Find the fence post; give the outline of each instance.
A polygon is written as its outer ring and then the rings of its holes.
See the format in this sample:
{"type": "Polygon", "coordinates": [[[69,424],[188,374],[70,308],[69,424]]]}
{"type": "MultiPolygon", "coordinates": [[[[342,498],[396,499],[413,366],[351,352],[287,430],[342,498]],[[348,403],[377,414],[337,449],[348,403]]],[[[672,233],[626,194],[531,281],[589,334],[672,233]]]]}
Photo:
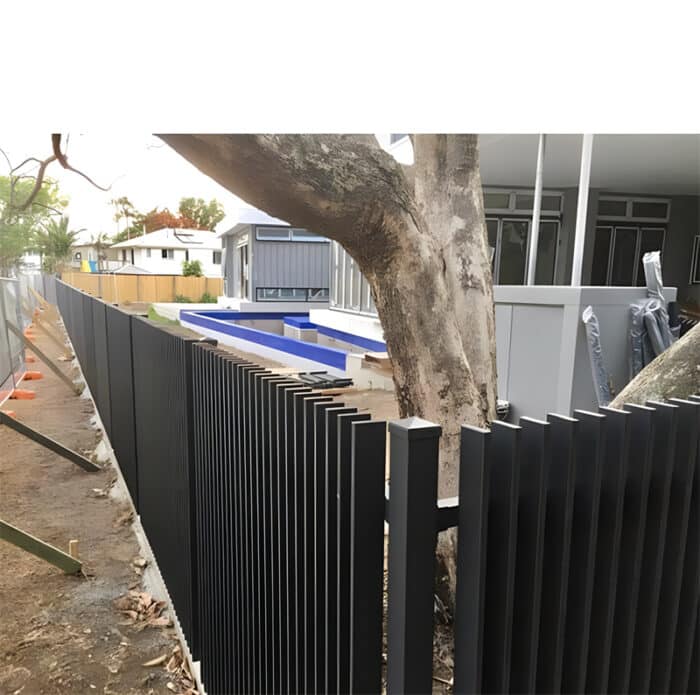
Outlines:
{"type": "Polygon", "coordinates": [[[433,595],[435,563],[438,455],[441,427],[419,418],[407,418],[389,424],[390,440],[390,471],[391,479],[389,513],[390,536],[389,541],[387,691],[391,695],[432,692],[433,595]]]}

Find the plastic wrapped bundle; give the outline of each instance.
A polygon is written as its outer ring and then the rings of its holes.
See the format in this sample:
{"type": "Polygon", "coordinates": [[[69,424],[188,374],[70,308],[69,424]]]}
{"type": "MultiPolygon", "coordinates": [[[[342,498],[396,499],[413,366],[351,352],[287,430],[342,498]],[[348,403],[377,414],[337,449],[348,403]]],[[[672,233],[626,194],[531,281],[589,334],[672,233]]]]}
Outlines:
{"type": "Polygon", "coordinates": [[[582,317],[586,330],[589,354],[595,389],[599,405],[603,406],[607,406],[612,399],[606,371],[604,367],[600,337],[600,329],[597,317],[595,315],[591,306],[587,306],[583,312],[582,317]]]}

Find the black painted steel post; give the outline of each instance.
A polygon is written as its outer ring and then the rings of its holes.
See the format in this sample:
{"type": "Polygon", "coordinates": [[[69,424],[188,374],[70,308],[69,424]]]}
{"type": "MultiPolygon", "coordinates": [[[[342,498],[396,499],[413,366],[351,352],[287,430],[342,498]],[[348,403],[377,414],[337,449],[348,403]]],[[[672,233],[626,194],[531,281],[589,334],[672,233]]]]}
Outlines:
{"type": "Polygon", "coordinates": [[[438,455],[441,427],[419,418],[408,418],[390,423],[390,473],[388,611],[387,691],[390,695],[425,693],[432,691],[433,595],[435,567],[438,455]]]}

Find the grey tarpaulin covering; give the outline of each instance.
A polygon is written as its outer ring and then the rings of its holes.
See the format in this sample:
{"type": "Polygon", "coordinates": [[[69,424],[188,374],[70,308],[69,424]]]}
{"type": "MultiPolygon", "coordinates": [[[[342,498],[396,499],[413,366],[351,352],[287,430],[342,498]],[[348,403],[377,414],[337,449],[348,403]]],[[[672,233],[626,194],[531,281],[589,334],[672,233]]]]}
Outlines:
{"type": "Polygon", "coordinates": [[[612,399],[607,373],[604,367],[600,337],[600,329],[597,317],[594,313],[592,307],[588,306],[583,310],[582,319],[585,325],[590,360],[595,389],[599,405],[606,406],[612,399]]]}
{"type": "Polygon", "coordinates": [[[629,360],[629,374],[630,380],[657,356],[667,349],[678,338],[672,332],[665,300],[663,296],[663,285],[661,271],[660,252],[655,251],[644,254],[643,263],[648,297],[630,305],[629,360]]]}

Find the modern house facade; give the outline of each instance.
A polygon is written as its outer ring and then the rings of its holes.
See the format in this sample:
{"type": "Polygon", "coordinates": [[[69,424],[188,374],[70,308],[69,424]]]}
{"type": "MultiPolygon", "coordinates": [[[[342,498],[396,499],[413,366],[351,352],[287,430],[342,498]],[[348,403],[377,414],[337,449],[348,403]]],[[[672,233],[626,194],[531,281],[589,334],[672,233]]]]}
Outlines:
{"type": "Polygon", "coordinates": [[[182,275],[182,265],[184,261],[200,261],[204,277],[222,277],[222,249],[221,242],[213,232],[203,230],[166,228],[152,232],[112,245],[109,251],[116,252],[122,265],[130,264],[153,274],[174,275],[182,275]]]}
{"type": "MultiPolygon", "coordinates": [[[[608,370],[617,391],[627,382],[626,352],[629,302],[646,295],[641,259],[647,251],[660,250],[667,299],[693,305],[700,301],[700,135],[546,135],[481,135],[480,140],[480,164],[489,243],[492,250],[496,320],[499,396],[512,402],[519,414],[541,417],[548,409],[569,412],[574,408],[590,408],[596,403],[581,316],[582,309],[590,303],[599,317],[608,370]],[[534,219],[539,218],[539,232],[532,281],[528,283],[534,219]],[[553,375],[548,381],[540,378],[543,372],[553,375]],[[558,356],[568,354],[566,365],[558,356]]],[[[310,311],[310,324],[376,341],[384,339],[368,285],[352,258],[336,243],[331,244],[330,308],[310,311]]],[[[407,135],[378,136],[380,143],[402,163],[412,163],[412,146],[407,135]]]]}
{"type": "Polygon", "coordinates": [[[238,221],[231,229],[219,234],[224,250],[224,295],[219,304],[233,308],[244,306],[249,310],[260,303],[260,310],[271,311],[276,304],[287,310],[328,306],[329,283],[330,244],[328,239],[303,229],[295,228],[254,208],[247,208],[239,211],[238,221]]]}

